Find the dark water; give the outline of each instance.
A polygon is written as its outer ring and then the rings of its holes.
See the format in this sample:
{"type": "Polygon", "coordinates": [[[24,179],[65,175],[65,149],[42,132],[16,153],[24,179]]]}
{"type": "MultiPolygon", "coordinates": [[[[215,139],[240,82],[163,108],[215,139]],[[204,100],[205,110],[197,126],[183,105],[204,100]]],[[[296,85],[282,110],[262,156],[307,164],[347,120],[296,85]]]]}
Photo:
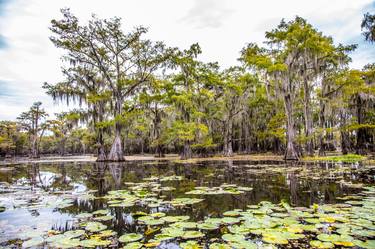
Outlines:
{"type": "MultiPolygon", "coordinates": [[[[103,223],[120,234],[126,232],[139,232],[140,228],[136,226],[130,213],[138,211],[151,212],[164,212],[170,215],[189,215],[193,221],[201,220],[208,216],[218,216],[227,210],[240,209],[245,209],[247,205],[267,201],[278,203],[283,199],[294,206],[309,206],[315,203],[319,204],[340,202],[336,197],[359,193],[358,189],[352,186],[357,183],[374,184],[374,173],[372,169],[365,168],[358,164],[310,164],[288,165],[278,162],[267,161],[259,162],[235,161],[211,161],[187,164],[168,162],[141,161],[137,162],[111,163],[48,163],[18,165],[12,166],[14,170],[0,170],[0,181],[3,186],[0,190],[0,203],[5,203],[13,198],[22,200],[22,189],[39,191],[44,196],[55,195],[64,191],[72,193],[96,189],[95,196],[102,196],[111,190],[118,190],[126,188],[126,182],[141,182],[143,178],[154,176],[159,177],[175,175],[185,177],[180,181],[172,181],[162,182],[162,186],[172,186],[177,190],[159,193],[166,196],[166,201],[178,197],[186,197],[185,192],[192,190],[197,186],[206,186],[213,187],[225,183],[254,188],[253,190],[240,195],[220,195],[204,196],[204,201],[189,207],[167,209],[163,208],[134,207],[126,208],[110,208],[112,214],[116,218],[112,221],[103,223]],[[18,195],[13,197],[6,187],[16,187],[18,195]]],[[[0,242],[4,245],[9,244],[8,240],[16,239],[22,228],[41,226],[51,229],[63,231],[73,229],[74,225],[72,217],[76,214],[107,208],[107,203],[100,199],[88,200],[75,199],[73,206],[61,209],[41,207],[27,208],[8,208],[0,214],[0,242]]],[[[28,198],[27,201],[32,205],[32,199],[28,198]]]]}

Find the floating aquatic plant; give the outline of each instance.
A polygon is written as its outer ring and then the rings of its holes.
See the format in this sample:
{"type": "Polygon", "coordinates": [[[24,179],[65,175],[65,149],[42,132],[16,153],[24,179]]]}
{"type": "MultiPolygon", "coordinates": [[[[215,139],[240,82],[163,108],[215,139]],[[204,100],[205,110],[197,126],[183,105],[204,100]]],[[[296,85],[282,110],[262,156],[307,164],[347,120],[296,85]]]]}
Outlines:
{"type": "Polygon", "coordinates": [[[140,234],[130,233],[129,234],[125,234],[121,236],[120,236],[118,240],[121,242],[126,243],[138,241],[142,239],[144,237],[140,234]]]}

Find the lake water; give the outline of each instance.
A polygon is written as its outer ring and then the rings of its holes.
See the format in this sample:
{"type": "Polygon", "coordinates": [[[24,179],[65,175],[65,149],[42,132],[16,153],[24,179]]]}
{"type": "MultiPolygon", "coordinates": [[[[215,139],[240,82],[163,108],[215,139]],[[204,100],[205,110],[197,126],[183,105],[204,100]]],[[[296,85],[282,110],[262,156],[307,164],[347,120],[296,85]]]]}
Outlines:
{"type": "MultiPolygon", "coordinates": [[[[375,215],[371,205],[374,200],[372,190],[362,188],[374,186],[375,168],[370,166],[363,166],[357,163],[351,164],[334,163],[298,164],[286,164],[276,161],[227,161],[205,161],[194,163],[184,163],[168,161],[137,161],[118,163],[67,162],[59,163],[33,163],[3,167],[0,171],[0,207],[6,210],[0,213],[0,247],[19,248],[25,240],[24,247],[29,245],[33,248],[66,247],[79,247],[79,241],[88,240],[106,241],[103,245],[90,241],[80,245],[84,247],[119,248],[127,244],[129,248],[137,248],[141,246],[167,248],[197,248],[195,242],[204,247],[216,248],[228,246],[236,248],[307,248],[311,240],[334,244],[333,238],[316,240],[315,235],[326,232],[327,227],[333,227],[328,234],[351,236],[349,245],[353,247],[365,242],[371,248],[372,233],[358,236],[352,233],[342,234],[334,231],[341,228],[332,223],[350,224],[357,228],[351,221],[355,212],[348,205],[358,206],[371,217],[375,215]],[[313,233],[307,230],[294,232],[306,237],[297,239],[287,238],[289,243],[274,243],[261,237],[277,237],[292,226],[285,223],[276,223],[288,215],[272,215],[272,213],[288,213],[299,221],[301,227],[309,223],[303,220],[305,216],[295,216],[293,212],[313,213],[313,218],[320,219],[319,225],[313,233]],[[236,232],[235,227],[246,222],[253,224],[270,218],[276,226],[256,228],[247,227],[247,232],[236,232]],[[233,221],[214,222],[211,229],[197,228],[193,225],[201,224],[209,218],[222,218],[231,217],[233,221]],[[54,238],[70,240],[61,244],[50,238],[70,230],[79,230],[83,233],[64,238],[54,238]],[[327,217],[329,213],[336,214],[341,212],[325,210],[331,205],[340,211],[344,210],[345,221],[333,216],[335,220],[331,222],[327,217]],[[158,230],[169,226],[179,231],[199,231],[187,235],[175,234],[164,235],[169,231],[158,230]],[[159,222],[163,217],[175,217],[190,216],[182,220],[159,222]],[[134,239],[128,238],[123,242],[118,242],[118,237],[125,234],[135,235],[134,239]],[[85,228],[88,222],[98,226],[98,222],[106,227],[94,229],[85,228]],[[258,229],[267,229],[272,235],[257,234],[258,229]],[[224,234],[243,236],[241,244],[236,237],[223,237],[224,234]],[[323,209],[318,212],[311,207],[314,203],[323,209]],[[102,230],[110,230],[111,235],[99,235],[102,230]],[[364,203],[349,203],[350,200],[362,200],[364,203]],[[257,213],[251,210],[266,210],[265,213],[257,213]],[[181,227],[172,225],[177,222],[182,222],[181,227]],[[297,210],[288,210],[289,205],[297,210]],[[243,244],[248,240],[253,244],[243,244]],[[151,221],[150,214],[155,214],[151,221]],[[346,204],[341,207],[337,203],[346,204]],[[143,237],[138,239],[135,234],[143,237]]],[[[374,232],[375,227],[372,223],[361,228],[374,232]]]]}

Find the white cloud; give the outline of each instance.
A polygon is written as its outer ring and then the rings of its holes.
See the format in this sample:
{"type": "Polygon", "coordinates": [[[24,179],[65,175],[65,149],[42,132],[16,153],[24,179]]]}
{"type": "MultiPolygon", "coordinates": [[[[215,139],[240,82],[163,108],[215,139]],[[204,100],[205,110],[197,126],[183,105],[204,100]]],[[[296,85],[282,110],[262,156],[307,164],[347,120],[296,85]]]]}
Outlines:
{"type": "Polygon", "coordinates": [[[360,23],[364,12],[370,11],[372,0],[336,0],[332,1],[322,0],[311,1],[293,0],[278,1],[274,0],[251,1],[245,0],[187,0],[183,1],[165,0],[140,0],[134,1],[124,0],[120,1],[112,0],[101,1],[97,0],[10,0],[0,17],[0,35],[6,39],[7,47],[0,50],[0,81],[6,82],[7,88],[0,87],[0,119],[15,119],[18,114],[28,108],[34,101],[42,100],[47,109],[51,113],[64,109],[63,105],[56,107],[41,87],[42,82],[58,82],[61,78],[60,68],[61,64],[59,58],[62,52],[55,48],[49,40],[50,32],[48,28],[52,19],[61,17],[59,10],[67,6],[82,20],[88,20],[93,12],[100,17],[107,18],[114,16],[122,17],[124,28],[130,29],[135,26],[142,25],[151,28],[148,37],[155,40],[163,40],[169,45],[184,48],[195,42],[199,42],[203,50],[202,59],[206,61],[217,61],[225,67],[235,64],[241,49],[247,42],[256,42],[261,43],[264,39],[264,32],[276,26],[282,18],[290,19],[297,15],[304,17],[327,35],[332,35],[337,43],[360,43],[360,48],[353,56],[353,67],[360,67],[369,62],[374,61],[374,53],[369,53],[368,49],[373,50],[372,46],[363,46],[363,39],[360,34],[360,23]],[[3,96],[1,91],[12,90],[12,96],[3,96]]]}
{"type": "Polygon", "coordinates": [[[194,24],[198,28],[218,28],[222,26],[226,18],[233,13],[233,9],[226,7],[229,5],[227,1],[223,0],[224,1],[208,0],[203,1],[199,0],[194,0],[194,4],[187,13],[181,20],[181,21],[194,24]]]}

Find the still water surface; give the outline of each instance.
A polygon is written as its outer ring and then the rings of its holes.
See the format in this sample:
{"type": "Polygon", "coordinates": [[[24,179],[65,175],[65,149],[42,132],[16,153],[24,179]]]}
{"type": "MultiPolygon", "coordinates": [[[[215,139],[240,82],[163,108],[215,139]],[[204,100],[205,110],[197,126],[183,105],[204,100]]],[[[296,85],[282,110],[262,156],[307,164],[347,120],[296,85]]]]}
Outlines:
{"type": "Polygon", "coordinates": [[[162,212],[168,215],[190,215],[190,221],[198,221],[210,217],[220,217],[223,212],[235,209],[245,210],[248,205],[255,205],[262,201],[269,201],[273,203],[287,202],[294,206],[308,207],[315,203],[320,204],[340,203],[337,197],[355,194],[361,192],[355,185],[359,183],[371,186],[374,182],[374,171],[370,168],[363,169],[359,164],[337,164],[330,163],[287,165],[281,162],[265,161],[254,162],[242,161],[207,161],[195,163],[180,163],[168,161],[132,161],[134,162],[114,163],[68,162],[60,163],[40,163],[15,165],[5,170],[0,170],[0,206],[4,206],[6,210],[0,213],[0,245],[11,246],[21,237],[22,232],[32,229],[39,229],[65,231],[76,228],[75,215],[82,213],[91,213],[96,210],[109,209],[114,218],[103,223],[119,234],[143,232],[143,228],[138,226],[132,214],[141,211],[148,213],[162,212]],[[159,191],[156,196],[168,201],[181,197],[201,198],[205,200],[196,204],[182,207],[150,207],[143,205],[137,205],[130,207],[109,207],[107,201],[99,198],[79,198],[80,193],[90,193],[97,197],[105,196],[108,191],[126,189],[130,183],[142,183],[144,178],[155,177],[160,179],[166,176],[183,176],[182,180],[160,182],[161,187],[173,187],[173,191],[159,191]],[[196,196],[184,194],[198,186],[215,187],[225,183],[245,187],[249,187],[253,189],[237,195],[227,194],[196,196]],[[60,195],[77,196],[71,205],[61,209],[58,204],[60,195]],[[44,205],[54,203],[58,205],[44,205]]]}

